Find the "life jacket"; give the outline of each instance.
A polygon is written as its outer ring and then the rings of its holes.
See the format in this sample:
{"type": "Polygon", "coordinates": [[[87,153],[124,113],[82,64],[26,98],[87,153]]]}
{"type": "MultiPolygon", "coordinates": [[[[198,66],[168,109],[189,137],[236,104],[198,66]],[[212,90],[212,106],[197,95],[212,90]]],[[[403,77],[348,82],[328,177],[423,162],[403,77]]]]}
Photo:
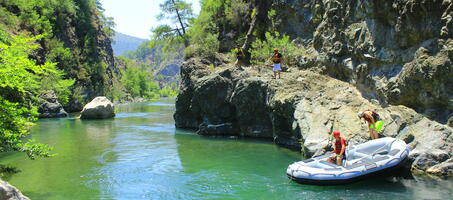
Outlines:
{"type": "Polygon", "coordinates": [[[282,59],[282,55],[279,53],[277,53],[273,55],[272,60],[274,63],[280,63],[282,59]]]}
{"type": "Polygon", "coordinates": [[[340,137],[340,141],[338,145],[337,146],[337,142],[336,139],[334,143],[335,147],[336,153],[340,153],[341,151],[341,140],[343,140],[345,144],[345,147],[349,146],[348,145],[348,140],[342,137],[340,137]]]}

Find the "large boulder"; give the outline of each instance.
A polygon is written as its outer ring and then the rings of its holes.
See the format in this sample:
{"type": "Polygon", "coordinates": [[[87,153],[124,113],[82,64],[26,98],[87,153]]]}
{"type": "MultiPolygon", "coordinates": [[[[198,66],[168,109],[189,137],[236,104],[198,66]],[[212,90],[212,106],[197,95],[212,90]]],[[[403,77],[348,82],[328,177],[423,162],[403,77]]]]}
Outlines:
{"type": "Polygon", "coordinates": [[[115,116],[113,103],[103,96],[102,96],[94,98],[89,104],[85,105],[81,113],[81,119],[100,119],[111,118],[115,116]]]}
{"type": "Polygon", "coordinates": [[[43,100],[41,104],[38,109],[39,114],[39,118],[55,118],[64,117],[68,116],[67,112],[63,109],[62,105],[58,102],[57,97],[53,91],[48,91],[41,94],[40,97],[43,100]]]}
{"type": "Polygon", "coordinates": [[[3,200],[29,200],[29,198],[25,196],[16,188],[8,183],[4,181],[0,180],[0,199],[3,200]]]}

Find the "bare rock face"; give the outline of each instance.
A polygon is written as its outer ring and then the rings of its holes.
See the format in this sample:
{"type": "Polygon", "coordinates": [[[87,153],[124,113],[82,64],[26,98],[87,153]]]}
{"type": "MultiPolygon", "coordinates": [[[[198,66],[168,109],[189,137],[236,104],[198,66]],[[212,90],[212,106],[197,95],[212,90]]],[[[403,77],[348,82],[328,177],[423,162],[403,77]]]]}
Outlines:
{"type": "Polygon", "coordinates": [[[53,91],[49,91],[40,95],[40,97],[45,101],[39,106],[38,110],[39,114],[39,118],[55,118],[64,117],[68,116],[68,115],[59,102],[58,103],[57,97],[53,91]]]}
{"type": "Polygon", "coordinates": [[[81,119],[102,119],[111,118],[115,116],[113,103],[109,101],[106,97],[101,96],[94,98],[89,104],[85,105],[81,113],[81,119]]]}
{"type": "Polygon", "coordinates": [[[4,181],[0,180],[0,199],[3,200],[29,200],[29,198],[25,196],[16,188],[8,183],[4,181]]]}
{"type": "Polygon", "coordinates": [[[453,60],[453,13],[453,2],[449,0],[429,0],[425,1],[411,0],[349,0],[345,1],[333,0],[303,0],[299,1],[282,1],[276,2],[269,8],[277,11],[277,30],[311,45],[306,45],[309,50],[307,56],[311,62],[300,62],[300,68],[310,68],[338,79],[352,83],[357,87],[365,98],[378,102],[382,105],[404,105],[411,108],[433,120],[446,124],[448,119],[453,116],[453,60]]]}

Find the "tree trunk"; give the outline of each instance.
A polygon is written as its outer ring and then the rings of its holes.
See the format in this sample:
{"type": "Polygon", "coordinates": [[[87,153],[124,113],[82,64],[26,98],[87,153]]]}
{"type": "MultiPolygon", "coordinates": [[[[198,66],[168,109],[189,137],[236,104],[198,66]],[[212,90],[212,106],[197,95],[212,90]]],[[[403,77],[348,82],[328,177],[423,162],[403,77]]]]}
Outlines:
{"type": "Polygon", "coordinates": [[[186,32],[184,24],[182,21],[179,11],[176,7],[176,4],[174,0],[172,0],[173,3],[175,7],[175,9],[179,23],[180,23],[182,31],[182,35],[178,28],[177,29],[179,35],[183,38],[184,42],[184,46],[187,47],[189,46],[189,42],[187,38],[186,37],[186,32]]]}
{"type": "Polygon", "coordinates": [[[242,47],[243,50],[248,51],[248,50],[250,47],[250,45],[252,41],[253,31],[256,25],[257,17],[259,11],[256,11],[257,15],[253,17],[248,31],[246,35],[244,43],[242,47]]]}
{"type": "MultiPolygon", "coordinates": [[[[185,27],[182,21],[181,17],[179,13],[179,9],[175,8],[178,20],[180,24],[184,35],[186,34],[185,27]]],[[[172,1],[175,6],[176,7],[176,4],[174,0],[172,0],[172,1]]]]}

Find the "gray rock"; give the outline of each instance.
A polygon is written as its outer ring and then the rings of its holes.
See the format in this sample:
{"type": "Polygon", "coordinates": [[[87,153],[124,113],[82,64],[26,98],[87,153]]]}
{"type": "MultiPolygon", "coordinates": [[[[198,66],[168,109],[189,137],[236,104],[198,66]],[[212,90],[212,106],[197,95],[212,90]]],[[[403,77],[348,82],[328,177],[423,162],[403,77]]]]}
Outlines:
{"type": "Polygon", "coordinates": [[[94,98],[89,104],[85,105],[81,113],[81,119],[100,119],[111,118],[115,116],[113,103],[109,101],[106,97],[101,96],[94,98]]]}
{"type": "Polygon", "coordinates": [[[8,183],[4,181],[0,180],[0,199],[5,200],[29,200],[29,198],[25,196],[16,188],[8,183]]]}
{"type": "Polygon", "coordinates": [[[71,99],[67,105],[65,106],[65,110],[71,113],[75,112],[79,112],[83,110],[83,106],[82,102],[81,102],[77,99],[71,99]]]}
{"type": "Polygon", "coordinates": [[[68,115],[59,102],[58,103],[57,97],[53,91],[48,91],[41,94],[40,97],[43,101],[39,107],[38,106],[39,118],[55,118],[64,117],[68,116],[68,115]]]}
{"type": "Polygon", "coordinates": [[[453,69],[452,64],[453,36],[453,25],[452,4],[451,0],[439,1],[430,0],[424,1],[407,0],[403,1],[391,0],[387,1],[371,0],[362,0],[342,1],[334,0],[316,1],[302,0],[300,1],[273,1],[270,9],[276,10],[278,14],[275,21],[279,21],[277,29],[280,33],[288,34],[298,41],[313,41],[305,46],[310,49],[307,55],[303,56],[299,63],[300,68],[310,68],[338,79],[354,83],[367,99],[377,99],[381,105],[404,105],[413,109],[431,119],[445,124],[453,112],[452,93],[453,69]],[[312,57],[317,59],[310,60],[305,57],[312,57]]]}

